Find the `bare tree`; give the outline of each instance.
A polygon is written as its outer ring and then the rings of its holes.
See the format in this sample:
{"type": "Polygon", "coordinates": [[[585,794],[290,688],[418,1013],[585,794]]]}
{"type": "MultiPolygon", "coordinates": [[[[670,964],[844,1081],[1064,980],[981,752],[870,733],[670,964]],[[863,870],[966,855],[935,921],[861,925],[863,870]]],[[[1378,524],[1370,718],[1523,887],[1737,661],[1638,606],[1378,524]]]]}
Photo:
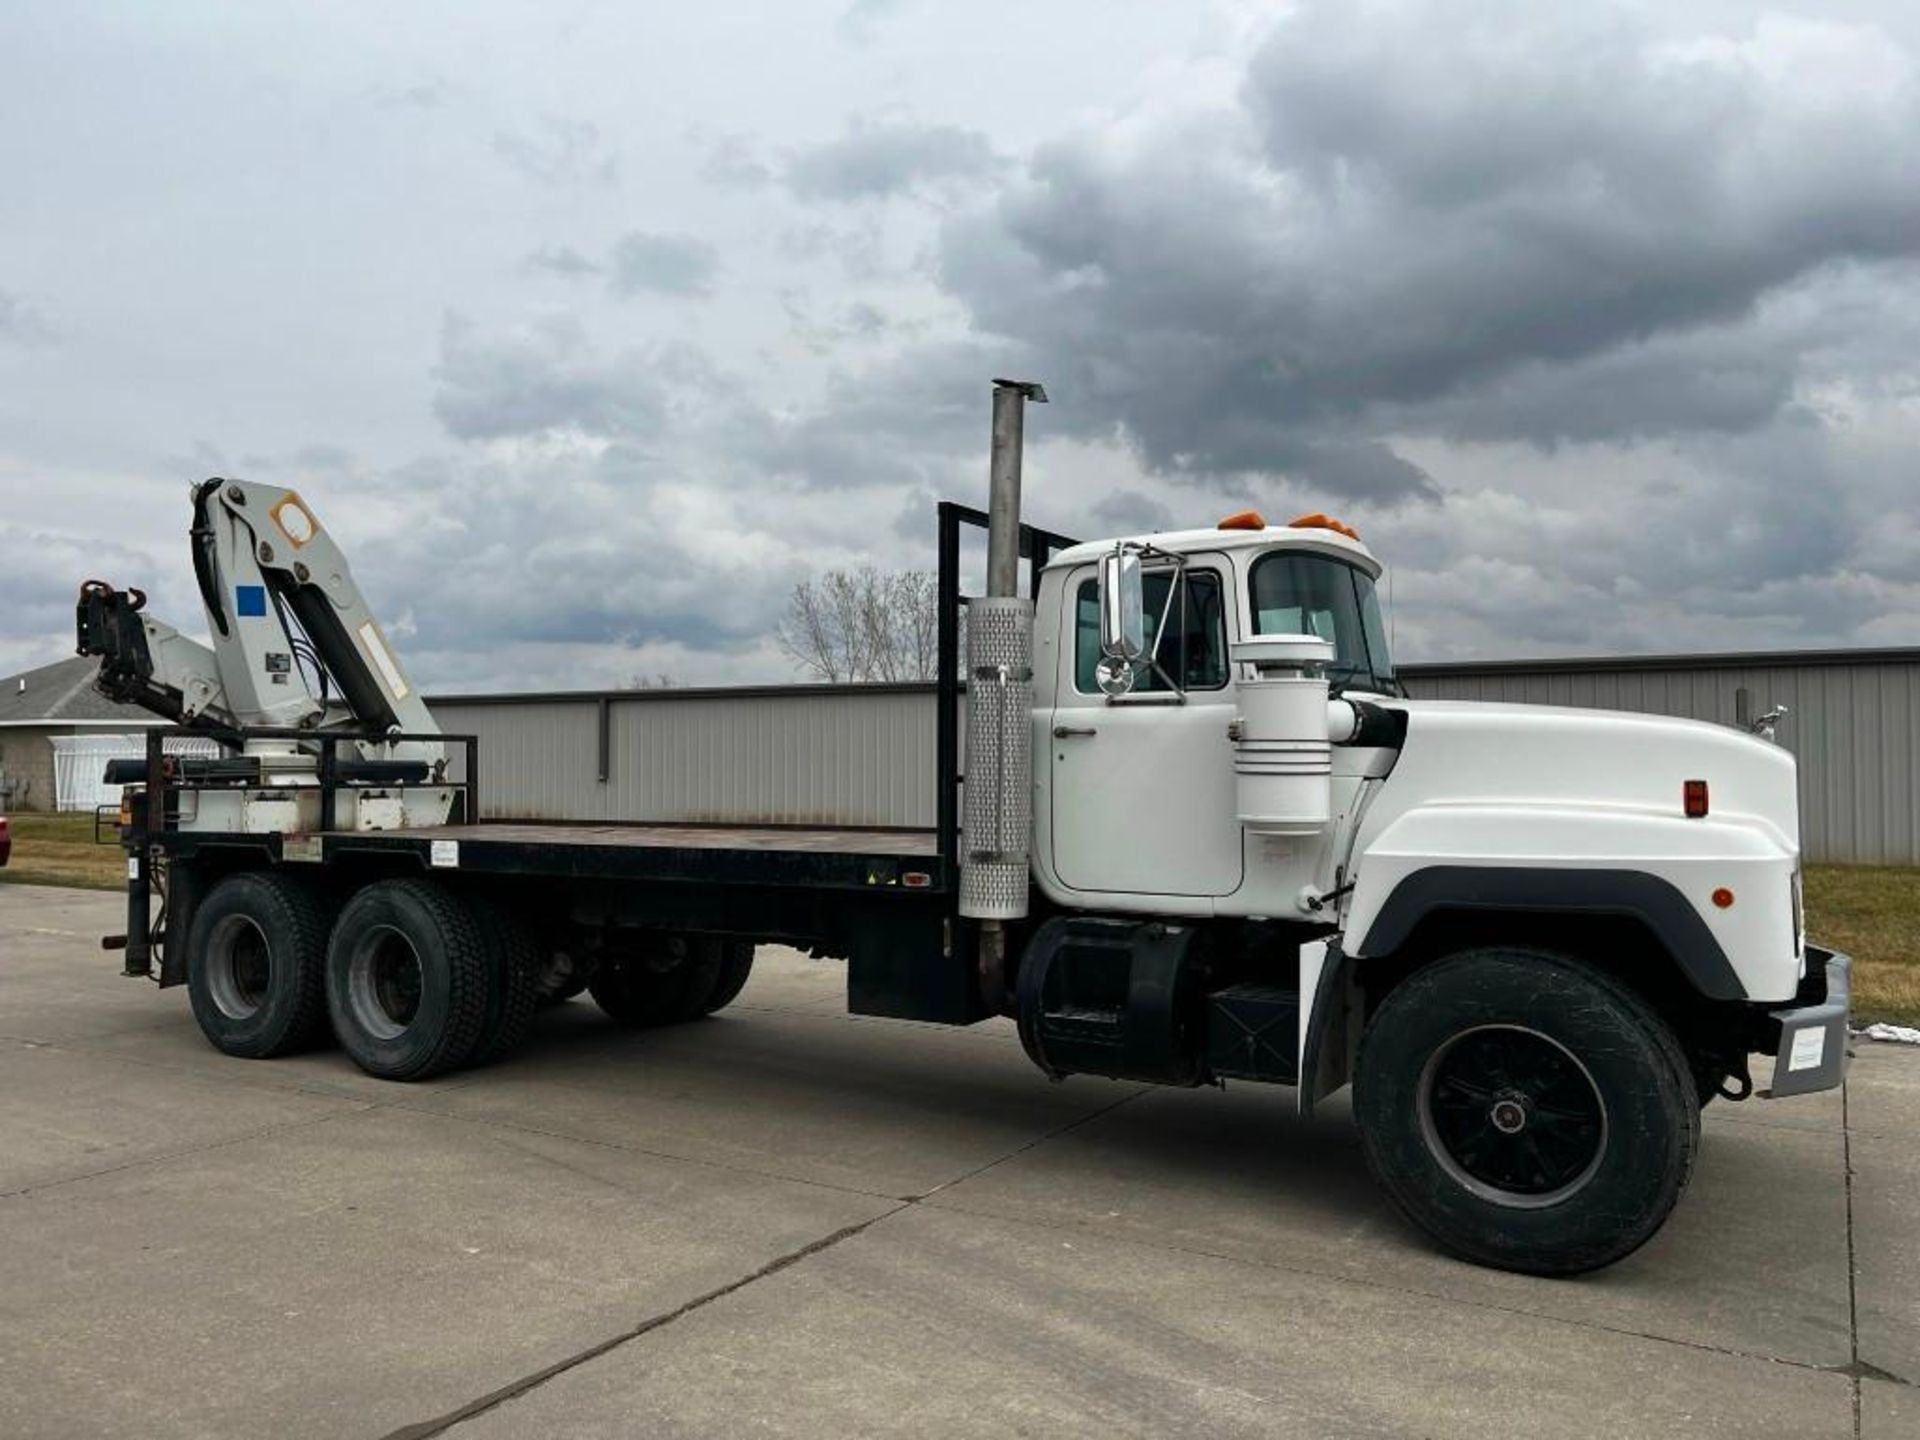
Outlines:
{"type": "Polygon", "coordinates": [[[834,570],[796,585],[776,632],[777,642],[798,668],[827,683],[914,681],[934,678],[937,666],[937,585],[933,573],[924,571],[883,572],[872,566],[854,570],[834,570]]]}

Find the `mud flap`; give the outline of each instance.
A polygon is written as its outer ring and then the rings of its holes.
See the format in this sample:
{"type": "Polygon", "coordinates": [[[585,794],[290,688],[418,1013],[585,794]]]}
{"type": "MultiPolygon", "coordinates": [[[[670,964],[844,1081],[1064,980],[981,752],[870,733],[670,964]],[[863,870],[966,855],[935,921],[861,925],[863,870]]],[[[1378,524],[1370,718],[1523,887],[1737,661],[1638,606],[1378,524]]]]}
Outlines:
{"type": "Polygon", "coordinates": [[[1341,950],[1337,939],[1310,942],[1300,947],[1300,993],[1305,1001],[1300,1008],[1300,1078],[1297,1095],[1298,1113],[1310,1116],[1317,1101],[1338,1091],[1349,1082],[1360,1036],[1362,1006],[1351,959],[1341,950]]]}

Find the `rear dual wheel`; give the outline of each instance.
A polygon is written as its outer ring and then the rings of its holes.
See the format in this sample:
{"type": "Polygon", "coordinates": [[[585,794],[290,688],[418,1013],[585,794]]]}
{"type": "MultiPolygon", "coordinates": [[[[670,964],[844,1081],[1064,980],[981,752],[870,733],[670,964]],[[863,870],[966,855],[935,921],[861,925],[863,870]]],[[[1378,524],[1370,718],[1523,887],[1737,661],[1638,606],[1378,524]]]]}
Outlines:
{"type": "Polygon", "coordinates": [[[191,1008],[205,1037],[220,1051],[240,1058],[269,1058],[296,1052],[324,1039],[327,1019],[323,980],[328,931],[326,909],[317,893],[306,884],[285,875],[244,873],[224,878],[210,890],[196,911],[188,940],[188,985],[191,1008]]]}
{"type": "Polygon", "coordinates": [[[635,1026],[657,1026],[688,1021],[718,1011],[737,997],[750,974],[754,950],[750,943],[709,936],[683,936],[648,932],[602,959],[588,986],[596,1003],[614,1020],[635,1026]]]}
{"type": "Polygon", "coordinates": [[[396,1080],[423,1080],[461,1066],[490,1063],[511,1052],[524,1039],[537,1005],[539,955],[534,936],[516,912],[485,897],[460,895],[423,880],[388,880],[369,885],[356,894],[341,913],[328,948],[326,983],[328,1009],[343,1049],[369,1074],[396,1080]]]}
{"type": "Polygon", "coordinates": [[[490,1004],[496,1003],[496,947],[489,942],[472,908],[434,883],[414,880],[387,880],[366,886],[349,901],[336,923],[328,949],[325,979],[328,1010],[342,1047],[362,1069],[378,1078],[424,1080],[463,1064],[473,1055],[488,1024],[490,1004]]]}

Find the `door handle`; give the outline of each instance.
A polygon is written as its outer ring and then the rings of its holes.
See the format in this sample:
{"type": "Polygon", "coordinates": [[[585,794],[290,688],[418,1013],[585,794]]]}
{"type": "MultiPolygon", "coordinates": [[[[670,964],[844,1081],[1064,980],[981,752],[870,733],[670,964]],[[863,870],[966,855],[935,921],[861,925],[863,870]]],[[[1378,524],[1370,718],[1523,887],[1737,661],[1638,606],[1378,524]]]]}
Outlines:
{"type": "Polygon", "coordinates": [[[1052,732],[1054,738],[1059,739],[1094,736],[1097,732],[1096,727],[1075,727],[1064,725],[1056,725],[1052,732]]]}

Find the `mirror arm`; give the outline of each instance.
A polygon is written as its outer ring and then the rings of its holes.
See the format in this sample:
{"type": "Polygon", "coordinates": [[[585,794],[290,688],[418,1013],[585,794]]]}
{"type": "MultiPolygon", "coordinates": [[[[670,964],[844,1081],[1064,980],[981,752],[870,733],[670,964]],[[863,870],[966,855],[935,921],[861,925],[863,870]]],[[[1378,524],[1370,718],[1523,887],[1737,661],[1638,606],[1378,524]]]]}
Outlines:
{"type": "Polygon", "coordinates": [[[1185,598],[1186,586],[1184,576],[1186,560],[1184,556],[1175,555],[1169,557],[1173,562],[1173,573],[1152,642],[1145,653],[1152,670],[1159,675],[1167,686],[1184,700],[1185,687],[1169,673],[1160,662],[1159,657],[1165,631],[1173,609],[1175,594],[1179,595],[1182,605],[1182,643],[1183,649],[1182,662],[1184,667],[1185,598]]]}

